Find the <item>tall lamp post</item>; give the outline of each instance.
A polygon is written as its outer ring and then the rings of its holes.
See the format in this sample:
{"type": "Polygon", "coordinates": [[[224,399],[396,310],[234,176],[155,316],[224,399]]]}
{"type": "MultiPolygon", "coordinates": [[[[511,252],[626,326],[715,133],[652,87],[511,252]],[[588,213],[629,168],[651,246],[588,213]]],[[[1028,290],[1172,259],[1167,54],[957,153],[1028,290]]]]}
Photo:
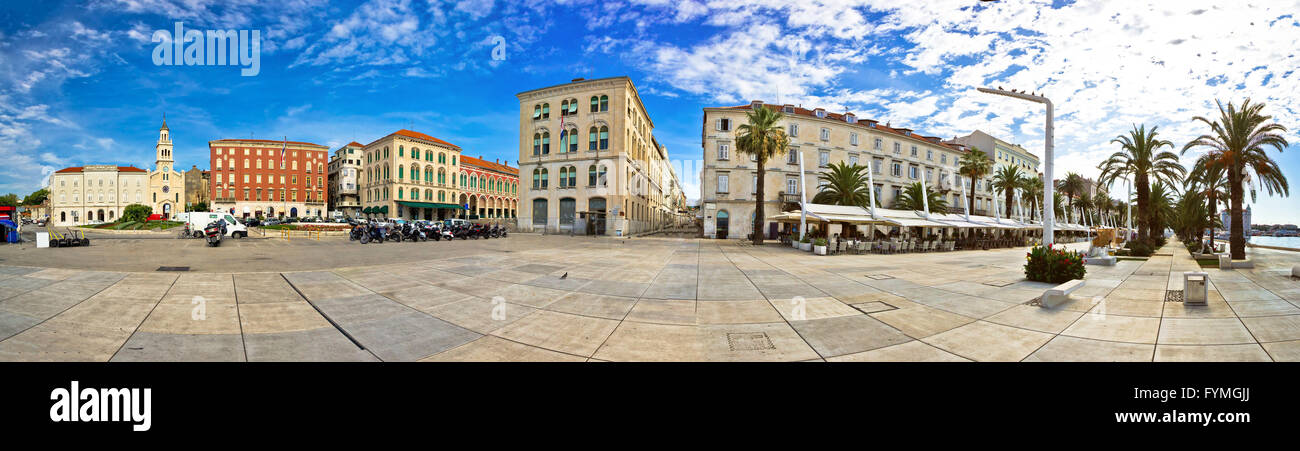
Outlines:
{"type": "MultiPolygon", "coordinates": [[[[1009,90],[986,88],[978,88],[979,92],[1015,98],[1046,105],[1045,145],[1044,160],[1044,190],[1043,205],[1054,205],[1052,201],[1054,196],[1053,159],[1053,103],[1044,96],[1009,90]]],[[[1043,208],[1043,243],[1048,246],[1054,243],[1054,209],[1043,208]]]]}

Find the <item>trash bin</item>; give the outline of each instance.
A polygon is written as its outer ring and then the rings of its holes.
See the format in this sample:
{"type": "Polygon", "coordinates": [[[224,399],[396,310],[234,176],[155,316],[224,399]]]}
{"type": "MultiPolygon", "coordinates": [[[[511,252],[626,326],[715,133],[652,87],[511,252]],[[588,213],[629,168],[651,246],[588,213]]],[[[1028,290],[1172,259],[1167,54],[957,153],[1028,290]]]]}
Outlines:
{"type": "Polygon", "coordinates": [[[1232,260],[1230,254],[1219,254],[1218,257],[1220,270],[1228,270],[1233,268],[1232,260]]]}
{"type": "Polygon", "coordinates": [[[36,232],[36,242],[37,248],[49,248],[49,232],[36,232]]]}
{"type": "Polygon", "coordinates": [[[1183,300],[1184,304],[1199,304],[1203,305],[1207,303],[1208,293],[1208,273],[1204,272],[1193,272],[1189,271],[1184,273],[1184,287],[1183,300]]]}

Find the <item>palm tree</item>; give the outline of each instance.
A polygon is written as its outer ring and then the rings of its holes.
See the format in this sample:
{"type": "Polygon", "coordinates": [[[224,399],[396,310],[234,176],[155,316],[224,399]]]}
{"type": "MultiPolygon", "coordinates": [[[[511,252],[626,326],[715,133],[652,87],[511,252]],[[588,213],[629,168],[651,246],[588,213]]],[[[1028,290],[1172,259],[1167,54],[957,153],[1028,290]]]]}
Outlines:
{"type": "Polygon", "coordinates": [[[1083,225],[1085,223],[1084,218],[1089,217],[1091,211],[1094,206],[1093,197],[1089,195],[1085,190],[1078,197],[1078,204],[1080,216],[1076,222],[1083,225]]]}
{"type": "Polygon", "coordinates": [[[1130,176],[1136,189],[1138,229],[1139,239],[1155,238],[1148,206],[1152,180],[1170,185],[1178,183],[1186,173],[1186,169],[1178,162],[1178,155],[1168,151],[1159,151],[1163,147],[1174,147],[1170,141],[1157,138],[1158,132],[1155,126],[1148,132],[1144,126],[1134,125],[1128,135],[1119,135],[1110,142],[1122,145],[1122,150],[1113,154],[1098,166],[1101,171],[1099,182],[1106,185],[1121,177],[1130,176]]]}
{"type": "Polygon", "coordinates": [[[739,153],[751,155],[756,160],[758,184],[756,188],[755,209],[752,238],[755,245],[763,245],[763,232],[765,188],[765,163],[770,159],[785,154],[788,148],[789,140],[782,127],[777,124],[784,118],[781,112],[763,106],[747,113],[748,123],[740,125],[737,129],[737,149],[739,153]]]}
{"type": "Polygon", "coordinates": [[[958,172],[960,175],[968,177],[971,181],[970,192],[970,196],[968,199],[967,211],[973,213],[976,192],[975,181],[987,175],[991,169],[993,162],[988,156],[988,154],[976,148],[972,148],[969,152],[962,156],[958,172]]]}
{"type": "Polygon", "coordinates": [[[1215,100],[1220,112],[1220,120],[1214,121],[1198,116],[1192,120],[1203,122],[1211,128],[1212,133],[1200,136],[1183,147],[1183,152],[1196,147],[1207,147],[1211,156],[1223,166],[1227,174],[1230,199],[1230,241],[1231,259],[1245,259],[1245,236],[1243,228],[1242,207],[1244,192],[1243,182],[1247,177],[1246,172],[1250,171],[1271,196],[1279,191],[1284,196],[1289,196],[1289,189],[1286,179],[1276,162],[1267,155],[1265,147],[1272,147],[1280,153],[1289,144],[1281,134],[1287,130],[1284,126],[1269,121],[1273,118],[1262,113],[1264,103],[1253,104],[1248,97],[1238,109],[1229,102],[1226,110],[1221,102],[1215,100]]]}
{"type": "Polygon", "coordinates": [[[1036,210],[1041,206],[1044,188],[1043,181],[1040,177],[1031,176],[1023,178],[1024,182],[1022,189],[1022,195],[1028,202],[1030,210],[1030,220],[1035,219],[1036,210]]]}
{"type": "MultiPolygon", "coordinates": [[[[922,199],[922,186],[920,182],[916,182],[903,189],[895,200],[892,208],[903,210],[923,210],[925,205],[922,199]]],[[[931,212],[946,212],[948,204],[943,195],[933,190],[926,187],[925,191],[929,206],[931,212]]]]}
{"type": "Polygon", "coordinates": [[[1012,204],[1014,192],[1022,185],[1023,179],[1017,166],[1011,165],[1005,165],[998,169],[995,173],[992,179],[992,183],[995,190],[1002,191],[1005,195],[1005,211],[1007,219],[1012,217],[1012,204]]]}
{"type": "Polygon", "coordinates": [[[1063,193],[1066,196],[1067,206],[1073,212],[1074,200],[1078,195],[1086,190],[1086,182],[1083,177],[1076,173],[1072,172],[1068,172],[1065,178],[1058,183],[1058,191],[1063,193]]]}
{"type": "MultiPolygon", "coordinates": [[[[838,162],[828,165],[828,171],[818,173],[818,178],[824,185],[811,202],[819,204],[867,206],[870,199],[870,185],[866,172],[868,167],[857,165],[848,165],[842,162],[838,162]]],[[[879,198],[875,203],[879,206],[879,198]]]]}
{"type": "Polygon", "coordinates": [[[1158,182],[1151,186],[1149,194],[1148,207],[1150,210],[1150,226],[1153,234],[1152,237],[1163,236],[1163,232],[1166,227],[1175,216],[1175,201],[1171,198],[1177,192],[1172,192],[1169,186],[1162,182],[1158,182]],[[1160,235],[1153,235],[1156,233],[1160,235]]]}
{"type": "MultiPolygon", "coordinates": [[[[1218,216],[1218,202],[1227,203],[1230,196],[1228,192],[1227,180],[1224,168],[1220,160],[1207,153],[1197,158],[1188,176],[1187,191],[1195,191],[1206,201],[1205,213],[1209,215],[1209,220],[1212,225],[1218,216]]],[[[1214,236],[1213,229],[1211,229],[1209,244],[1212,249],[1214,245],[1214,236]]],[[[1203,230],[1197,232],[1196,238],[1199,243],[1203,230]]]]}

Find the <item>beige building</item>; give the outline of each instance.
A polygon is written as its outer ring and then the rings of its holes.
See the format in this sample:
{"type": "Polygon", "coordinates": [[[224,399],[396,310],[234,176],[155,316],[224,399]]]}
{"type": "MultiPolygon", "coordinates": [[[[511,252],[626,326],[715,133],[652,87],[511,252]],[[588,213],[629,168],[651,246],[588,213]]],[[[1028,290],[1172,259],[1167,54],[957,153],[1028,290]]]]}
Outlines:
{"type": "Polygon", "coordinates": [[[569,83],[519,93],[520,184],[518,226],[523,231],[543,231],[549,233],[633,234],[663,229],[674,222],[671,180],[675,179],[666,149],[652,136],[654,126],[630,78],[622,76],[590,80],[576,79],[569,83]]]}
{"type": "Polygon", "coordinates": [[[173,145],[168,128],[164,120],[159,132],[159,139],[156,145],[156,159],[154,169],[149,172],[149,197],[147,205],[151,206],[154,214],[161,214],[165,218],[170,218],[176,214],[185,210],[186,189],[185,174],[174,169],[173,145]]]}
{"type": "Polygon", "coordinates": [[[144,169],[128,166],[104,165],[89,165],[61,169],[52,174],[49,187],[50,225],[62,227],[115,221],[121,217],[125,207],[132,204],[148,204],[149,182],[149,172],[144,169]]]}
{"type": "Polygon", "coordinates": [[[966,136],[954,138],[953,142],[984,151],[995,162],[995,169],[1006,166],[1015,166],[1019,168],[1022,174],[1038,174],[1040,165],[1040,158],[1019,145],[1002,140],[979,130],[977,130],[966,136]]]}
{"type": "MultiPolygon", "coordinates": [[[[941,193],[952,211],[965,211],[957,174],[964,148],[943,142],[937,137],[921,135],[910,129],[858,118],[852,113],[832,113],[820,108],[808,109],[793,105],[771,105],[756,100],[749,105],[705,108],[702,134],[703,166],[701,173],[701,206],[705,237],[746,238],[752,231],[758,180],[756,162],[751,158],[736,152],[737,127],[747,121],[746,114],[754,108],[776,109],[785,114],[781,124],[789,137],[789,154],[765,164],[765,215],[770,216],[781,212],[785,206],[797,208],[801,192],[807,192],[807,200],[811,202],[822,186],[817,175],[836,162],[870,167],[877,201],[882,207],[889,208],[906,187],[924,178],[928,189],[941,193]],[[804,182],[800,181],[799,158],[803,158],[804,182]]],[[[979,214],[991,207],[987,180],[976,180],[975,213],[979,214]]],[[[777,222],[765,221],[765,235],[773,239],[780,226],[777,222]]]]}
{"type": "Polygon", "coordinates": [[[418,132],[402,129],[367,144],[359,151],[363,154],[359,197],[363,214],[378,217],[413,219],[441,219],[466,216],[463,206],[456,203],[459,198],[460,147],[437,138],[418,132]]]}
{"type": "Polygon", "coordinates": [[[209,196],[210,188],[210,175],[209,171],[199,169],[196,165],[192,165],[191,169],[185,172],[185,187],[186,209],[189,210],[201,203],[205,203],[211,207],[211,200],[209,196]]]}
{"type": "Polygon", "coordinates": [[[352,142],[335,151],[328,164],[328,177],[329,195],[328,210],[332,212],[337,211],[348,217],[359,217],[362,208],[359,196],[358,184],[362,167],[362,159],[365,154],[363,144],[352,142]]]}

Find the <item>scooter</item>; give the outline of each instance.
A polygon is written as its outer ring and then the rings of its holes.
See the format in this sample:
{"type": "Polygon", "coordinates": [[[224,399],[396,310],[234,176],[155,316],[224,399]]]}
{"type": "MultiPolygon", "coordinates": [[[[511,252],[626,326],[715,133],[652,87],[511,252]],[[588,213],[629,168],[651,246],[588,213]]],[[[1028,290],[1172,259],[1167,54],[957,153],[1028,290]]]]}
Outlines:
{"type": "Polygon", "coordinates": [[[402,232],[403,238],[411,241],[412,242],[427,241],[427,237],[419,225],[411,223],[407,223],[402,225],[402,232]]]}
{"type": "Polygon", "coordinates": [[[381,227],[384,229],[384,239],[397,242],[401,242],[403,238],[400,228],[396,226],[392,225],[384,224],[386,225],[381,227]]]}
{"type": "Polygon", "coordinates": [[[363,228],[361,236],[357,239],[364,245],[373,241],[380,243],[384,242],[384,233],[382,228],[372,223],[369,223],[358,226],[363,228]]]}
{"type": "Polygon", "coordinates": [[[224,220],[220,220],[208,224],[204,229],[208,247],[219,247],[226,231],[224,220]]]}

